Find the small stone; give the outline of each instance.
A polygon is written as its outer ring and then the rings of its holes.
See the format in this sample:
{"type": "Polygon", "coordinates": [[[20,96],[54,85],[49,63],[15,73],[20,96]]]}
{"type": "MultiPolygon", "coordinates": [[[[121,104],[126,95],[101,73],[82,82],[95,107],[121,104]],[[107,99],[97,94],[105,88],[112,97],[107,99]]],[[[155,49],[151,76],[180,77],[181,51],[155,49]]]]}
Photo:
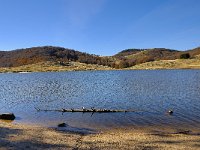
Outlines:
{"type": "Polygon", "coordinates": [[[68,125],[65,123],[62,123],[58,124],[58,127],[66,127],[68,125]]]}
{"type": "Polygon", "coordinates": [[[173,110],[169,110],[168,112],[171,116],[173,114],[173,110]]]}

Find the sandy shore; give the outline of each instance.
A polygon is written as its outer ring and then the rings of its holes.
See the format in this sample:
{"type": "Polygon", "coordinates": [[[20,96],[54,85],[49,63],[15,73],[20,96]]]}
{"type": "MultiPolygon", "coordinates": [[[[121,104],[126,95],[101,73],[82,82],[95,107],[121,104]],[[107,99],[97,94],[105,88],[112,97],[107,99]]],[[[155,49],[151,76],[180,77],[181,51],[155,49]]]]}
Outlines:
{"type": "Polygon", "coordinates": [[[188,131],[175,131],[155,129],[154,130],[144,129],[115,129],[111,130],[103,131],[99,133],[89,133],[73,132],[64,130],[64,131],[57,128],[48,128],[36,126],[17,124],[0,122],[0,150],[5,150],[9,149],[14,150],[31,149],[70,149],[75,150],[79,149],[83,150],[92,149],[104,149],[108,150],[125,149],[134,149],[138,150],[145,149],[200,149],[200,135],[198,132],[188,131]]]}

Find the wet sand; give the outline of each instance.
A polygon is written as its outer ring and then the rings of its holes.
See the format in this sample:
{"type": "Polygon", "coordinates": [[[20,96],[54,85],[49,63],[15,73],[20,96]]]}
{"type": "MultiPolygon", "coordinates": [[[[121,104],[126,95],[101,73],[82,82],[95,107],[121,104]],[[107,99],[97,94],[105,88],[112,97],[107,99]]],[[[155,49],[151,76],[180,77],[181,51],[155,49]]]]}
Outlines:
{"type": "Polygon", "coordinates": [[[57,149],[69,149],[73,150],[82,149],[80,150],[95,149],[113,150],[120,149],[134,149],[138,150],[143,149],[200,149],[200,135],[198,131],[184,130],[180,130],[152,128],[141,128],[136,129],[132,128],[126,129],[118,129],[106,130],[99,132],[95,132],[92,130],[87,129],[79,130],[63,130],[65,128],[52,128],[42,127],[30,125],[0,122],[0,150],[5,150],[9,149],[13,150],[24,149],[57,149]]]}

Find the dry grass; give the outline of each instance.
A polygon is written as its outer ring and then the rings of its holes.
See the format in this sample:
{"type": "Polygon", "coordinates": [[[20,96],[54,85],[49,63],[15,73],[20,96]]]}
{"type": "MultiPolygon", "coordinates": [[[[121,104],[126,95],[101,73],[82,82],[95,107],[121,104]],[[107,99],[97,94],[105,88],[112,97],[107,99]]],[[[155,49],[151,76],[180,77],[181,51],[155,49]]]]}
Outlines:
{"type": "MultiPolygon", "coordinates": [[[[5,68],[0,68],[0,72],[4,73],[9,72],[51,72],[70,71],[77,71],[96,70],[118,70],[113,68],[105,66],[92,64],[88,64],[76,62],[70,62],[68,65],[64,66],[56,62],[52,62],[48,61],[50,62],[42,62],[35,64],[21,66],[17,67],[5,68]]],[[[138,65],[132,66],[134,67],[124,68],[125,69],[136,70],[157,69],[200,69],[200,55],[197,55],[195,58],[191,59],[183,59],[169,60],[165,60],[155,61],[144,63],[138,65]]],[[[122,70],[124,69],[119,69],[122,70]]]]}
{"type": "Polygon", "coordinates": [[[194,57],[196,58],[190,59],[184,59],[168,60],[163,60],[150,62],[144,63],[137,65],[134,66],[129,68],[130,69],[142,69],[140,70],[145,69],[200,69],[200,57],[198,56],[194,57]]]}
{"type": "Polygon", "coordinates": [[[35,64],[21,66],[17,67],[5,68],[0,68],[0,72],[52,72],[69,71],[76,71],[93,70],[111,70],[112,68],[105,66],[92,64],[88,64],[76,62],[71,62],[69,63],[65,66],[60,64],[56,62],[52,62],[48,61],[50,62],[42,62],[35,64]]]}

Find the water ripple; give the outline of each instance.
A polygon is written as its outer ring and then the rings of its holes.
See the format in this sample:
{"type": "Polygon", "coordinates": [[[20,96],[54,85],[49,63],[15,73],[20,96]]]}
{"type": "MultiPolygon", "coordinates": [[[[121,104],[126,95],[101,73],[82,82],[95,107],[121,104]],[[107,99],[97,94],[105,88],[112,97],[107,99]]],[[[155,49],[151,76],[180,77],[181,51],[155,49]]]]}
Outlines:
{"type": "Polygon", "coordinates": [[[0,74],[0,112],[10,111],[14,112],[21,118],[20,122],[30,122],[42,124],[46,123],[50,126],[62,121],[64,121],[73,126],[84,127],[92,126],[93,127],[127,126],[152,125],[165,125],[176,126],[183,124],[194,126],[200,125],[200,70],[157,70],[155,71],[106,71],[76,72],[44,73],[16,74],[0,74]],[[113,109],[129,109],[136,110],[139,112],[130,113],[92,114],[94,115],[88,114],[66,113],[66,114],[47,112],[36,112],[35,107],[43,109],[79,108],[83,106],[87,108],[91,107],[113,109]],[[172,117],[165,113],[170,109],[174,109],[174,113],[172,117]]]}

